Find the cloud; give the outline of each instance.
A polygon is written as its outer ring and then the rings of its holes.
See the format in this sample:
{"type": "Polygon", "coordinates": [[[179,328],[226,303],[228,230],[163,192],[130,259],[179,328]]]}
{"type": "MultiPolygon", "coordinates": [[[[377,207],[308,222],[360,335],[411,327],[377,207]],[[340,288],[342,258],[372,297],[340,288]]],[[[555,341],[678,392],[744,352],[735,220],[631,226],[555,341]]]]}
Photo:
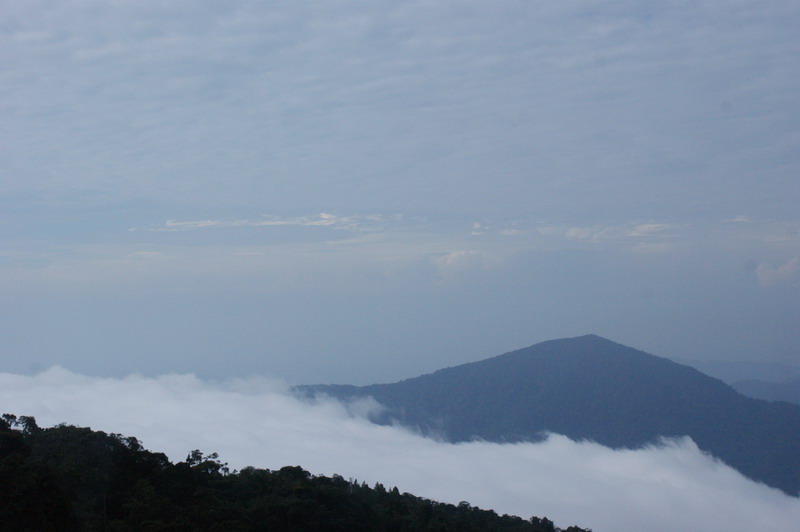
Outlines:
{"type": "Polygon", "coordinates": [[[459,250],[435,255],[431,259],[439,275],[446,278],[450,278],[473,272],[484,271],[498,265],[500,261],[499,257],[492,256],[480,251],[472,250],[459,250]]]}
{"type": "Polygon", "coordinates": [[[347,405],[328,399],[301,401],[288,394],[286,383],[268,378],[237,379],[218,383],[205,382],[191,375],[166,375],[150,378],[134,375],[117,379],[88,377],[55,367],[34,376],[0,373],[0,403],[4,412],[35,416],[42,427],[64,422],[139,437],[149,449],[164,451],[174,460],[183,459],[190,450],[217,451],[234,469],[250,465],[275,469],[287,465],[300,465],[316,474],[339,474],[370,483],[380,482],[422,496],[454,503],[465,500],[476,506],[527,517],[531,515],[548,516],[562,526],[577,524],[601,532],[699,530],[732,532],[753,530],[782,532],[793,529],[800,518],[800,501],[751,481],[699,451],[690,439],[678,439],[640,450],[612,450],[593,443],[573,441],[553,434],[543,443],[499,444],[480,442],[450,444],[427,439],[402,428],[372,425],[363,418],[376,404],[347,405]]]}
{"type": "Polygon", "coordinates": [[[448,267],[470,263],[474,263],[476,261],[480,262],[482,257],[480,253],[470,250],[461,250],[448,253],[434,258],[434,262],[439,266],[448,267]]]}
{"type": "Polygon", "coordinates": [[[581,240],[594,243],[611,240],[620,240],[623,236],[640,238],[672,236],[672,235],[665,235],[664,232],[671,229],[677,229],[679,226],[673,224],[663,223],[646,223],[642,224],[630,224],[603,226],[573,226],[566,230],[565,236],[569,239],[581,240]]]}
{"type": "Polygon", "coordinates": [[[614,228],[610,227],[571,227],[564,232],[566,238],[586,241],[595,243],[612,236],[614,232],[614,228]]]}
{"type": "Polygon", "coordinates": [[[660,236],[667,230],[676,228],[677,226],[671,224],[657,223],[649,223],[645,224],[640,224],[635,226],[627,232],[627,235],[633,237],[644,237],[659,234],[660,236]]]}
{"type": "MultiPolygon", "coordinates": [[[[383,221],[382,217],[377,215],[363,216],[341,216],[323,212],[313,216],[305,216],[289,218],[284,218],[268,215],[253,219],[215,220],[191,220],[187,221],[167,220],[162,226],[148,227],[148,231],[184,231],[211,228],[254,227],[285,226],[318,227],[329,227],[337,229],[360,230],[376,230],[383,221]]],[[[139,228],[131,228],[136,231],[139,228]]]]}
{"type": "Polygon", "coordinates": [[[732,223],[747,223],[752,222],[752,220],[749,216],[740,214],[733,217],[734,218],[724,220],[725,222],[732,223]]]}
{"type": "Polygon", "coordinates": [[[798,272],[800,272],[800,257],[794,257],[783,264],[777,267],[772,266],[771,264],[765,263],[760,264],[756,269],[756,275],[760,286],[771,286],[792,283],[798,279],[798,272]]]}
{"type": "Polygon", "coordinates": [[[446,203],[480,217],[480,210],[583,214],[591,203],[606,212],[650,210],[703,212],[745,208],[753,200],[754,216],[769,210],[792,213],[789,176],[797,174],[791,141],[797,114],[792,60],[798,49],[795,3],[781,0],[766,6],[747,0],[721,12],[700,4],[684,4],[677,8],[616,0],[600,13],[590,4],[574,0],[549,5],[511,0],[501,10],[477,6],[465,11],[455,2],[397,4],[385,1],[333,7],[324,2],[270,5],[239,0],[199,6],[141,0],[99,10],[97,0],[38,0],[4,6],[7,22],[0,33],[3,54],[4,148],[4,188],[45,196],[75,191],[80,204],[106,205],[91,198],[156,201],[170,209],[216,205],[276,208],[293,202],[312,212],[321,204],[378,205],[383,211],[414,203],[432,211],[446,203]],[[756,169],[763,187],[749,186],[756,169]],[[620,202],[619,190],[638,200],[620,202]]]}

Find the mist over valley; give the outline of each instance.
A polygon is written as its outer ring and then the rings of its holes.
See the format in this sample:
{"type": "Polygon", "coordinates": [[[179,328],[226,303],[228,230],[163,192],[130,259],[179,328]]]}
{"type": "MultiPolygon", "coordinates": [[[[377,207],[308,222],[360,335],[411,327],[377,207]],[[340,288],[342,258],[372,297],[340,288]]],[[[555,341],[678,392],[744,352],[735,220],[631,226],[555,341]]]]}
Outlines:
{"type": "Polygon", "coordinates": [[[675,530],[703,524],[704,530],[786,530],[800,515],[800,499],[746,477],[755,477],[795,494],[797,478],[793,422],[800,408],[747,399],[720,382],[692,369],[592,336],[542,343],[528,349],[392,385],[293,388],[281,380],[258,378],[205,381],[191,375],[112,378],[86,377],[56,367],[32,376],[0,374],[0,402],[6,410],[33,415],[42,427],[65,423],[139,437],[146,448],[162,451],[177,463],[193,448],[216,453],[235,470],[250,466],[275,470],[297,464],[316,475],[335,475],[398,487],[400,491],[453,504],[466,500],[475,506],[522,517],[545,516],[564,526],[575,524],[597,531],[675,530]],[[715,422],[737,426],[724,404],[714,411],[697,410],[698,422],[682,420],[680,410],[665,418],[666,397],[702,407],[696,395],[709,385],[737,404],[776,409],[783,432],[775,434],[789,446],[785,452],[746,447],[746,433],[730,432],[733,440],[715,444],[709,437],[716,434],[715,422]],[[784,476],[775,476],[772,469],[748,469],[749,462],[734,463],[737,456],[759,456],[768,463],[788,454],[784,476]],[[575,427],[583,427],[569,436],[568,418],[583,410],[575,427]],[[581,403],[569,402],[581,388],[594,404],[581,403]],[[425,390],[401,390],[430,380],[443,379],[425,390]],[[549,399],[526,395],[540,388],[549,399]],[[562,424],[530,424],[536,418],[562,424]],[[690,433],[706,424],[711,432],[690,433]],[[506,372],[494,366],[509,361],[506,372]],[[726,449],[737,451],[721,460],[726,449]],[[602,414],[605,407],[620,412],[602,414]],[[616,399],[605,394],[617,389],[616,399]],[[527,360],[537,368],[521,366],[527,360]],[[649,403],[648,395],[662,403],[649,403]],[[608,432],[591,432],[605,426],[608,432]]]}

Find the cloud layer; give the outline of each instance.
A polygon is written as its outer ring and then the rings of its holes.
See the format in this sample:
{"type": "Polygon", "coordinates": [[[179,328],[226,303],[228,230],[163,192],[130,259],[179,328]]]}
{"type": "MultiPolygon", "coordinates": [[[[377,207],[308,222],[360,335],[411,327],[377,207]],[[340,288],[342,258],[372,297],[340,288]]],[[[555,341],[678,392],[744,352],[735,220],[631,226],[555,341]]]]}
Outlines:
{"type": "Polygon", "coordinates": [[[183,373],[225,377],[273,372],[297,383],[392,381],[554,338],[596,333],[663,356],[798,361],[800,341],[800,221],[798,217],[800,4],[795,0],[709,2],[630,0],[536,2],[515,0],[480,3],[379,0],[279,2],[215,1],[0,0],[0,347],[1,371],[23,372],[56,364],[85,373],[106,375],[183,373]]]}
{"type": "Polygon", "coordinates": [[[533,211],[587,217],[622,211],[630,217],[685,217],[792,214],[794,203],[784,192],[798,168],[794,152],[798,112],[794,58],[800,50],[795,28],[800,17],[795,3],[787,0],[764,3],[750,0],[729,4],[613,0],[599,6],[575,0],[550,5],[514,0],[466,9],[458,2],[353,2],[334,6],[317,0],[302,4],[231,2],[173,3],[34,0],[4,5],[4,25],[0,32],[4,112],[0,131],[3,189],[26,199],[94,207],[135,202],[190,211],[194,217],[227,208],[280,210],[291,204],[302,213],[326,208],[441,211],[478,215],[533,211]]]}
{"type": "Polygon", "coordinates": [[[85,377],[56,367],[34,376],[0,373],[0,407],[4,412],[35,416],[41,426],[65,422],[139,437],[149,449],[164,451],[174,460],[183,459],[190,450],[217,451],[234,469],[249,465],[272,468],[298,464],[316,474],[339,474],[370,483],[379,482],[422,496],[455,503],[465,500],[474,505],[523,516],[548,516],[562,526],[577,524],[601,532],[670,531],[681,530],[786,532],[800,520],[800,501],[747,479],[703,453],[688,438],[645,449],[616,451],[588,442],[578,443],[556,434],[539,444],[497,444],[482,442],[451,444],[434,441],[397,427],[372,426],[362,415],[378,406],[369,402],[346,405],[330,400],[303,402],[290,396],[283,382],[258,378],[209,383],[190,375],[166,375],[151,379],[134,375],[119,379],[85,377]]]}

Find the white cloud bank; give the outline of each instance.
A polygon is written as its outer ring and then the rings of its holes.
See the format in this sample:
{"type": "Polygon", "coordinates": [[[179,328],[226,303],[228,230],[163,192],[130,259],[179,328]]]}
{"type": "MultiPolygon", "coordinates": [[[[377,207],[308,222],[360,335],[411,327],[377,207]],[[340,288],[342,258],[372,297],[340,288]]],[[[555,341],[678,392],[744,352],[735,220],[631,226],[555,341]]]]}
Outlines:
{"type": "Polygon", "coordinates": [[[315,474],[339,474],[372,484],[378,482],[433,499],[456,503],[463,501],[502,513],[547,516],[561,526],[576,524],[601,532],[698,530],[784,532],[800,522],[800,500],[751,481],[699,451],[688,438],[643,450],[615,451],[593,443],[577,443],[557,434],[539,444],[499,444],[480,442],[449,444],[427,439],[400,428],[375,426],[358,415],[371,405],[346,406],[334,401],[306,403],[289,396],[285,383],[265,379],[233,380],[218,384],[207,383],[191,375],[169,375],[153,378],[131,376],[121,379],[85,377],[58,367],[33,376],[0,373],[0,408],[3,412],[35,416],[42,427],[64,422],[139,437],[149,449],[166,452],[173,460],[183,459],[190,450],[217,451],[234,469],[249,465],[274,469],[287,465],[300,465],[315,474]]]}

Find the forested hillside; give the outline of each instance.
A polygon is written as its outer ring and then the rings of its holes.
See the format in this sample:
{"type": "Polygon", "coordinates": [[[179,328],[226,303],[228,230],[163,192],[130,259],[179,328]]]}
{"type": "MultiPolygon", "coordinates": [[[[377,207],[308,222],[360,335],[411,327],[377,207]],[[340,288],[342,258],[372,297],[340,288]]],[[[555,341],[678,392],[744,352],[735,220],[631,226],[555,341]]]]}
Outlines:
{"type": "MultiPolygon", "coordinates": [[[[163,453],[147,451],[136,438],[65,425],[49,428],[38,428],[35,418],[5,414],[0,421],[0,529],[12,531],[263,531],[468,531],[551,532],[558,530],[549,519],[533,517],[528,520],[476,508],[464,502],[456,506],[422,498],[377,484],[373,487],[337,476],[315,476],[295,465],[275,471],[251,468],[231,472],[217,455],[192,451],[183,462],[171,463],[163,453]]],[[[587,532],[579,527],[568,527],[569,532],[587,532]]]]}

